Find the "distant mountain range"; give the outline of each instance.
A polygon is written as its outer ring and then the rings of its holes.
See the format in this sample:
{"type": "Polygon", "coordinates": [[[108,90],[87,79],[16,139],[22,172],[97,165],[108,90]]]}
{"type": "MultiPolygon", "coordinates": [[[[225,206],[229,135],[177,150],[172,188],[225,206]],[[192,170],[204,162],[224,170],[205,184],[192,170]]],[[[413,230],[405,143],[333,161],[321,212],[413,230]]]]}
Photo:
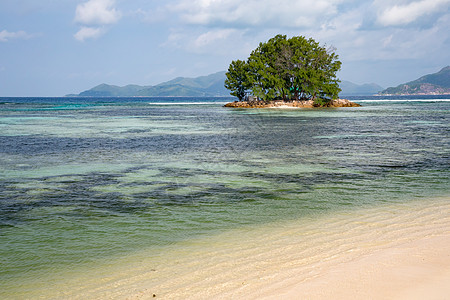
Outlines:
{"type": "MultiPolygon", "coordinates": [[[[122,87],[114,85],[102,84],[77,94],[71,94],[66,96],[97,97],[125,97],[148,96],[181,96],[204,97],[215,97],[230,96],[229,91],[224,87],[225,75],[225,71],[210,74],[210,75],[193,78],[179,77],[169,81],[152,86],[127,85],[122,87]]],[[[376,84],[366,84],[360,85],[347,81],[342,81],[340,85],[342,91],[339,95],[344,96],[352,96],[373,95],[384,89],[376,84]]]]}
{"type": "Polygon", "coordinates": [[[225,71],[212,74],[211,75],[194,78],[179,77],[169,81],[153,86],[126,85],[122,87],[113,85],[101,84],[93,88],[74,95],[67,95],[70,96],[95,97],[124,97],[147,96],[192,96],[203,97],[230,96],[229,91],[224,87],[225,71]]]}
{"type": "Polygon", "coordinates": [[[342,91],[341,90],[340,95],[341,97],[350,96],[360,96],[373,95],[383,90],[383,87],[379,86],[378,84],[372,83],[368,84],[368,83],[360,85],[347,81],[341,81],[340,85],[339,85],[342,91]]]}
{"type": "Polygon", "coordinates": [[[396,87],[390,87],[380,92],[379,95],[429,95],[450,94],[450,66],[447,66],[439,71],[439,72],[423,76],[416,80],[407,83],[401,84],[396,87]]]}

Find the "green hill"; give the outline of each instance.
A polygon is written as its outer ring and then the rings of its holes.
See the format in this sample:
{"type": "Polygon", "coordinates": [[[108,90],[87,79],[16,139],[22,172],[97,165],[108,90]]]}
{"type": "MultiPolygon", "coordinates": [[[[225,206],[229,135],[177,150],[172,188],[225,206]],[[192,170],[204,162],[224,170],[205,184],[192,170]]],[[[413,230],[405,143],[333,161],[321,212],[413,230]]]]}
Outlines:
{"type": "Polygon", "coordinates": [[[136,85],[129,85],[122,87],[117,86],[113,85],[101,84],[89,90],[83,92],[78,95],[81,96],[92,96],[103,97],[107,96],[112,97],[131,96],[135,95],[138,91],[142,90],[144,87],[136,85]]]}
{"type": "Polygon", "coordinates": [[[423,76],[416,80],[407,83],[401,84],[396,87],[391,87],[384,90],[379,93],[381,95],[421,95],[446,94],[450,94],[450,66],[447,66],[436,73],[430,74],[423,76]]]}
{"type": "Polygon", "coordinates": [[[229,96],[229,91],[225,89],[224,84],[225,76],[225,72],[219,72],[206,76],[202,76],[194,78],[179,77],[169,81],[150,87],[144,88],[138,92],[138,96],[229,96]]]}
{"type": "Polygon", "coordinates": [[[224,86],[225,72],[219,72],[206,76],[202,76],[194,78],[179,77],[169,81],[153,86],[128,85],[123,87],[105,84],[101,84],[91,89],[82,92],[77,96],[92,97],[122,97],[145,96],[225,96],[229,96],[229,91],[224,86]]]}

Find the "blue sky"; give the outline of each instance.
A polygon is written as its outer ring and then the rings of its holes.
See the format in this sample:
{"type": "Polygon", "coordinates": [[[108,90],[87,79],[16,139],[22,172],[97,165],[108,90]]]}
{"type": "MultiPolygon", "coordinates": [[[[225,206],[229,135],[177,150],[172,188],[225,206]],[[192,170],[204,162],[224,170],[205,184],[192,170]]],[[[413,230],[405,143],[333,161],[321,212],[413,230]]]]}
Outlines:
{"type": "Polygon", "coordinates": [[[196,77],[227,69],[232,60],[245,59],[258,44],[277,34],[300,35],[313,38],[323,44],[335,46],[343,65],[338,77],[360,84],[374,82],[386,87],[412,80],[429,73],[433,73],[450,64],[450,0],[215,0],[38,0],[0,0],[0,96],[60,96],[70,93],[78,93],[101,83],[120,85],[132,84],[153,85],[179,76],[196,77]]]}

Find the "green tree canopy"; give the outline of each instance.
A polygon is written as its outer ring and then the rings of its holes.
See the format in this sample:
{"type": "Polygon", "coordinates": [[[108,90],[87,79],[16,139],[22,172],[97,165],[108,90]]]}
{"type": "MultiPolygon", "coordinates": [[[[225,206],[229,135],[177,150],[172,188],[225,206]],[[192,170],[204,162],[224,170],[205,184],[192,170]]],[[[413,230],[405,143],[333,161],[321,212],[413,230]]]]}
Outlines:
{"type": "Polygon", "coordinates": [[[313,100],[319,104],[324,104],[328,101],[337,97],[340,90],[336,73],[342,66],[333,47],[321,47],[317,41],[300,36],[293,37],[289,39],[284,35],[278,35],[264,43],[260,43],[258,47],[252,51],[247,61],[236,60],[231,63],[226,76],[225,87],[231,91],[231,95],[237,96],[241,101],[248,95],[252,95],[267,101],[276,99],[291,100],[313,100]]]}
{"type": "Polygon", "coordinates": [[[251,86],[250,84],[251,80],[247,77],[249,76],[248,70],[248,66],[245,61],[240,60],[236,60],[231,63],[226,74],[225,87],[231,91],[231,95],[238,97],[239,100],[243,100],[251,86]]]}

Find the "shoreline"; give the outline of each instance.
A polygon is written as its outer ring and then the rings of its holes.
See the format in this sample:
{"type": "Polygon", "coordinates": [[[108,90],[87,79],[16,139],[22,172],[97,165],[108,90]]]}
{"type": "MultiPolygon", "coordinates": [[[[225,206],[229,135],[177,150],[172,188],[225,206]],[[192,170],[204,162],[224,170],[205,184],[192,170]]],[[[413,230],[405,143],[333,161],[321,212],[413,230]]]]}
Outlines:
{"type": "Polygon", "coordinates": [[[319,106],[315,105],[313,100],[304,100],[306,101],[298,100],[289,101],[279,100],[274,100],[267,102],[261,100],[255,101],[236,101],[225,104],[224,107],[241,108],[322,108],[327,107],[331,108],[346,107],[360,107],[361,105],[357,103],[351,101],[347,99],[332,99],[327,105],[323,106],[319,106]]]}
{"type": "Polygon", "coordinates": [[[390,299],[415,299],[417,293],[419,298],[440,299],[449,292],[450,270],[450,198],[446,197],[363,208],[355,210],[335,212],[319,217],[312,215],[303,219],[244,227],[214,235],[184,241],[159,251],[145,250],[94,266],[89,270],[67,270],[67,274],[52,282],[51,287],[35,286],[32,297],[83,299],[290,299],[347,299],[351,298],[390,299]]]}
{"type": "MultiPolygon", "coordinates": [[[[328,252],[325,256],[306,265],[300,264],[294,260],[282,267],[278,267],[265,279],[265,283],[231,292],[224,298],[261,299],[370,299],[446,299],[450,292],[450,205],[442,202],[442,211],[432,209],[431,204],[416,207],[410,212],[397,210],[387,211],[383,217],[373,215],[378,209],[367,209],[364,213],[365,217],[354,219],[350,216],[350,224],[338,224],[342,232],[338,233],[339,229],[324,230],[330,235],[337,234],[339,243],[330,242],[340,250],[333,250],[324,244],[320,256],[328,252]],[[428,213],[435,214],[435,220],[421,218],[428,213]],[[393,221],[387,219],[388,214],[392,215],[393,221]]],[[[294,252],[294,248],[288,252],[294,252]]]]}
{"type": "Polygon", "coordinates": [[[443,294],[448,296],[450,277],[450,206],[448,197],[438,199],[433,203],[414,202],[389,205],[333,214],[319,218],[276,224],[263,228],[243,230],[238,240],[234,240],[236,232],[219,236],[209,241],[198,242],[197,246],[206,247],[201,254],[192,256],[186,263],[192,271],[182,272],[179,265],[171,271],[182,276],[161,286],[159,292],[157,287],[143,289],[139,294],[127,295],[129,299],[149,298],[154,294],[164,299],[333,299],[365,298],[369,299],[442,299],[443,294]]]}

